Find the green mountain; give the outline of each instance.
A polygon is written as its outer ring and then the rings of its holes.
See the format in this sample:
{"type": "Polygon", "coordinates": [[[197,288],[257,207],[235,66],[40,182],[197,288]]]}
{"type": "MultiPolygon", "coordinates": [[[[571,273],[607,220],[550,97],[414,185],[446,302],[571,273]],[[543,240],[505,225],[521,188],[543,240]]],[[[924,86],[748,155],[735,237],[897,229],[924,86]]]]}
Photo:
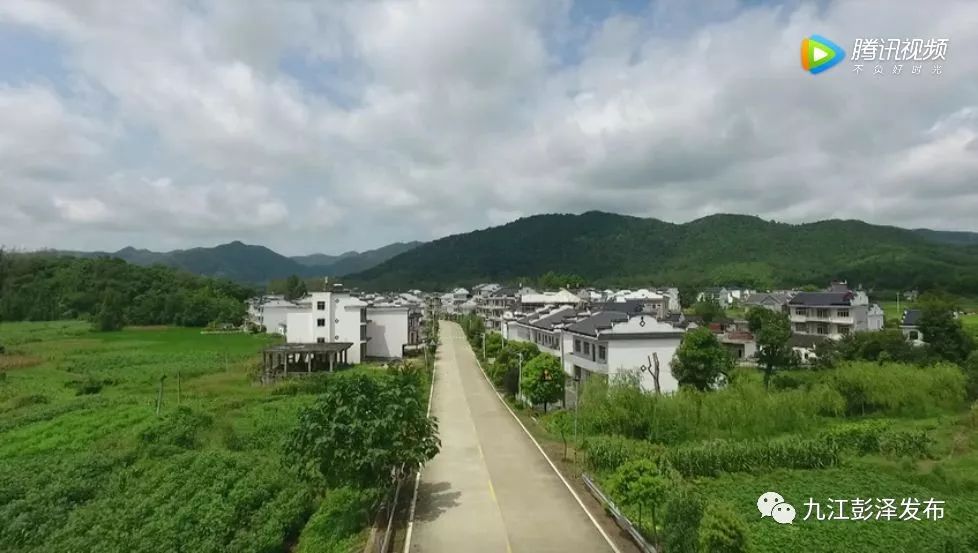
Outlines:
{"type": "Polygon", "coordinates": [[[160,264],[205,276],[224,278],[242,283],[257,284],[287,277],[293,274],[305,277],[338,276],[364,270],[417,246],[419,242],[397,243],[364,252],[347,252],[338,256],[319,254],[290,258],[277,253],[263,246],[245,244],[239,241],[212,247],[204,247],[164,252],[156,252],[128,247],[115,252],[94,252],[58,251],[54,253],[86,258],[112,257],[121,259],[136,265],[147,266],[160,264]]]}
{"type": "Polygon", "coordinates": [[[415,287],[440,290],[456,284],[468,285],[481,281],[515,282],[551,271],[577,275],[594,284],[669,284],[684,285],[737,284],[761,288],[806,285],[825,285],[830,279],[847,279],[850,283],[876,289],[927,288],[940,287],[961,293],[978,294],[978,247],[951,242],[939,233],[916,231],[849,220],[832,220],[796,225],[766,221],[754,216],[714,215],[683,224],[593,211],[578,215],[553,214],[528,217],[508,224],[431,241],[362,272],[347,277],[347,282],[370,289],[415,287]]]}

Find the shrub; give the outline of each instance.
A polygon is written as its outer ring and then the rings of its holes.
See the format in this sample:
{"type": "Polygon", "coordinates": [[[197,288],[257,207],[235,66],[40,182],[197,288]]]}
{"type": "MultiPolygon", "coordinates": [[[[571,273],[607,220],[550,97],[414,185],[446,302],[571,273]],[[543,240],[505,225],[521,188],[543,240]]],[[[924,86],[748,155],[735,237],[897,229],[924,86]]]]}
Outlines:
{"type": "Polygon", "coordinates": [[[703,502],[699,495],[687,486],[677,486],[670,495],[664,507],[665,513],[663,523],[663,544],[669,553],[698,553],[700,523],[703,515],[703,502]]]}
{"type": "Polygon", "coordinates": [[[103,389],[103,381],[93,377],[89,377],[82,380],[68,382],[67,385],[75,389],[76,395],[92,395],[97,394],[103,389]]]}
{"type": "Polygon", "coordinates": [[[896,457],[905,457],[918,458],[928,456],[933,441],[925,431],[919,430],[911,431],[893,431],[883,434],[879,440],[879,451],[885,455],[896,457]]]}
{"type": "Polygon", "coordinates": [[[958,366],[944,363],[924,368],[900,364],[851,363],[836,369],[829,379],[829,385],[843,397],[847,415],[861,415],[876,413],[899,415],[926,415],[937,409],[949,410],[959,408],[964,398],[965,378],[958,366]]]}
{"type": "Polygon", "coordinates": [[[705,510],[700,528],[700,547],[701,551],[713,553],[742,553],[750,551],[748,528],[745,522],[726,504],[710,503],[705,510]]]}
{"type": "Polygon", "coordinates": [[[144,443],[156,445],[171,446],[187,449],[197,448],[200,444],[200,435],[207,429],[211,427],[213,420],[209,414],[196,412],[184,405],[167,414],[154,424],[141,432],[140,437],[144,443]]]}
{"type": "Polygon", "coordinates": [[[318,509],[309,520],[303,529],[296,549],[297,553],[345,553],[363,545],[359,543],[359,533],[368,523],[371,510],[377,499],[376,490],[362,490],[346,487],[342,487],[328,492],[318,509]]]}

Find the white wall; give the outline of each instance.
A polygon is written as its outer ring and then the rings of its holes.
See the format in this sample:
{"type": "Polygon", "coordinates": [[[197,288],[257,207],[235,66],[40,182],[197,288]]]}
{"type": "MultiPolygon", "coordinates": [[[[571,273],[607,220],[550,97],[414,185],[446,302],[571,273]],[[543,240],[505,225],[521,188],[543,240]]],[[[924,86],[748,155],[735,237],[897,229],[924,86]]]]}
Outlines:
{"type": "Polygon", "coordinates": [[[640,374],[640,382],[643,389],[647,391],[654,391],[654,379],[648,371],[640,371],[639,366],[648,365],[654,353],[658,358],[660,367],[659,379],[660,387],[663,394],[678,391],[678,383],[672,375],[671,364],[676,351],[679,346],[681,340],[678,336],[674,337],[607,340],[609,381],[613,380],[617,374],[640,374]]]}
{"type": "Polygon", "coordinates": [[[381,307],[373,308],[367,307],[367,317],[370,321],[367,325],[367,334],[368,340],[366,348],[367,355],[371,357],[392,358],[401,358],[403,354],[403,346],[408,343],[408,309],[404,307],[381,307]]]}
{"type": "Polygon", "coordinates": [[[286,337],[288,343],[311,343],[316,341],[312,332],[314,322],[312,313],[306,312],[304,313],[288,313],[286,322],[288,330],[286,337]]]}

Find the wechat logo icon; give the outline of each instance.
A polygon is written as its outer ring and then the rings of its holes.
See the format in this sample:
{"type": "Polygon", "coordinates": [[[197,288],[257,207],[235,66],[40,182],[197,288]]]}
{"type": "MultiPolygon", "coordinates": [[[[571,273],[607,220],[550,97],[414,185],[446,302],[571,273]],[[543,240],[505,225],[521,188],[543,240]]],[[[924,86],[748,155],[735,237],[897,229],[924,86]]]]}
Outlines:
{"type": "Polygon", "coordinates": [[[785,502],[783,496],[776,492],[770,491],[762,494],[757,501],[757,506],[762,518],[769,516],[780,524],[791,524],[797,515],[794,506],[785,502]]]}

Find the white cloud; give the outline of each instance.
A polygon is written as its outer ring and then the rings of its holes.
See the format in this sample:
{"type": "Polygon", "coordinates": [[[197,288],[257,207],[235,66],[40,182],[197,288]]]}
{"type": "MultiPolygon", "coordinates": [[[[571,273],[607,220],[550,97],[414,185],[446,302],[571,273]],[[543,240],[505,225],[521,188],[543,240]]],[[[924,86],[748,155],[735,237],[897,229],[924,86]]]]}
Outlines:
{"type": "Polygon", "coordinates": [[[556,0],[444,1],[429,0],[204,2],[11,0],[0,4],[0,22],[36,28],[61,44],[73,91],[57,93],[44,83],[0,85],[0,152],[10,215],[31,220],[35,233],[0,222],[0,238],[19,243],[58,239],[115,248],[138,236],[137,246],[194,245],[210,237],[250,237],[287,252],[339,251],[499,224],[524,213],[601,209],[684,221],[714,211],[737,211],[793,220],[851,217],[907,226],[974,227],[977,132],[973,92],[978,80],[978,60],[966,54],[978,46],[978,5],[964,1],[942,3],[940,11],[912,1],[890,2],[883,14],[873,2],[792,3],[787,6],[658,2],[645,11],[612,14],[609,18],[571,16],[589,6],[556,0]],[[845,64],[814,78],[797,67],[797,43],[812,31],[837,39],[844,46],[863,36],[949,37],[951,42],[943,76],[853,75],[845,64]]]}

